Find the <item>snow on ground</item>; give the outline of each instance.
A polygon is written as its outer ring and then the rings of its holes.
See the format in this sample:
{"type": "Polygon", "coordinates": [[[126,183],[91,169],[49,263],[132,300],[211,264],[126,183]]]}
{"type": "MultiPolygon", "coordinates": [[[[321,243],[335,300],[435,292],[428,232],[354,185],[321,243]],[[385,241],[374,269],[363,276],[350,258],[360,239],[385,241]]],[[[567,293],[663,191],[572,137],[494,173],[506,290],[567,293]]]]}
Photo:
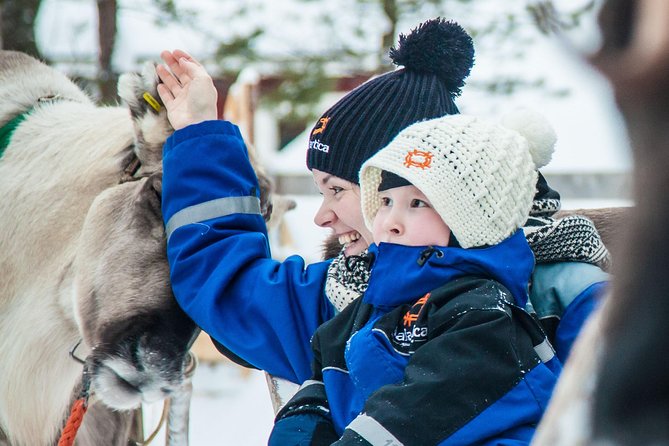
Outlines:
{"type": "MultiPolygon", "coordinates": [[[[247,370],[227,361],[217,363],[200,364],[194,374],[190,418],[190,446],[253,446],[266,444],[273,424],[274,415],[264,373],[256,370],[247,370]]],[[[162,410],[162,404],[154,404],[144,408],[145,435],[149,435],[158,423],[162,410]]],[[[152,444],[158,445],[165,444],[163,428],[152,444]]]]}

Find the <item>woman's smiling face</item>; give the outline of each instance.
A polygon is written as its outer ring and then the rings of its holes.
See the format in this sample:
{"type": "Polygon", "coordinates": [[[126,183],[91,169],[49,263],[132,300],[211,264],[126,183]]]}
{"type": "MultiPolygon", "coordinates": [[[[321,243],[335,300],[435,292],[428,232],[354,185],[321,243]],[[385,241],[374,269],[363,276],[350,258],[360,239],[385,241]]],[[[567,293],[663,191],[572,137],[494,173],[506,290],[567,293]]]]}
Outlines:
{"type": "Polygon", "coordinates": [[[318,226],[330,228],[337,237],[340,243],[345,246],[345,252],[347,256],[359,254],[372,243],[372,234],[365,224],[361,209],[360,187],[356,184],[333,175],[316,169],[312,169],[312,174],[316,185],[322,196],[322,203],[313,220],[318,226]]]}

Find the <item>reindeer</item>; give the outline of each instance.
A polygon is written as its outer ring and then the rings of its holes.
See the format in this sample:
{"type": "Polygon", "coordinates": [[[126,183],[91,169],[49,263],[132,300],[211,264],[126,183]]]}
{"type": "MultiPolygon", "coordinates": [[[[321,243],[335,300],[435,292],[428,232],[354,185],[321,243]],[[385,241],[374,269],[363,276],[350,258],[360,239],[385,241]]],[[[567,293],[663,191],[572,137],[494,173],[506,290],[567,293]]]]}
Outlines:
{"type": "Polygon", "coordinates": [[[669,445],[669,366],[666,359],[669,347],[665,326],[669,313],[667,270],[669,263],[669,237],[663,218],[669,214],[669,202],[664,195],[669,181],[669,138],[667,122],[669,115],[669,2],[649,0],[607,0],[599,16],[603,39],[603,46],[589,61],[611,81],[617,103],[627,125],[634,154],[634,211],[627,216],[617,241],[618,251],[614,260],[614,274],[611,294],[585,327],[566,365],[552,401],[539,427],[533,446],[575,446],[595,444],[620,445],[669,445]]]}
{"type": "MultiPolygon", "coordinates": [[[[128,106],[99,107],[64,75],[24,54],[0,51],[0,144],[0,214],[0,436],[1,446],[51,446],[56,442],[71,405],[86,382],[95,393],[77,438],[77,445],[126,445],[131,432],[132,410],[142,404],[182,394],[191,357],[188,350],[199,330],[178,306],[171,291],[160,205],[162,144],[172,131],[157,99],[155,70],[151,66],[141,75],[124,75],[119,82],[119,93],[128,106]],[[86,358],[80,364],[67,353],[79,345],[73,357],[86,358]]],[[[272,211],[266,181],[261,208],[272,211]]]]}

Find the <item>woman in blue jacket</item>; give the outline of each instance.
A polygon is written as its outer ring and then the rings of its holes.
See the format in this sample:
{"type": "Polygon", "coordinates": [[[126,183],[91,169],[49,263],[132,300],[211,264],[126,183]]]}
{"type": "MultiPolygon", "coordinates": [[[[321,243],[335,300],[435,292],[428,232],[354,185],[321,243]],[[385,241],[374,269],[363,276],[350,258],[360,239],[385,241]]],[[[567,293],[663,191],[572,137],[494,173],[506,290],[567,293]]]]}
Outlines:
{"type": "MultiPolygon", "coordinates": [[[[473,64],[473,49],[470,37],[457,25],[437,18],[424,23],[408,35],[400,37],[400,46],[389,54],[402,68],[374,78],[352,91],[324,113],[312,130],[307,155],[307,164],[323,197],[323,203],[315,218],[317,224],[331,229],[346,246],[336,259],[306,266],[301,258],[294,256],[280,263],[271,259],[265,225],[260,215],[257,195],[259,188],[239,131],[232,123],[216,120],[216,92],[206,71],[183,51],[165,52],[161,55],[171,70],[161,66],[156,69],[162,81],[159,90],[175,132],[165,144],[163,156],[163,211],[168,239],[167,248],[173,290],[180,305],[203,330],[226,349],[253,366],[299,384],[310,376],[311,349],[308,342],[318,326],[331,318],[365,290],[370,271],[357,257],[371,242],[371,236],[362,219],[357,173],[362,163],[411,123],[459,112],[453,102],[473,64]]],[[[589,303],[593,301],[595,286],[601,283],[599,279],[570,290],[567,299],[589,303]]],[[[538,232],[542,246],[548,246],[553,233],[538,232]]],[[[550,199],[537,201],[542,212],[544,200],[554,204],[560,200],[550,199]]],[[[581,262],[593,262],[593,257],[586,255],[581,262]]],[[[559,261],[571,259],[560,254],[559,261]]]]}
{"type": "MultiPolygon", "coordinates": [[[[233,353],[254,366],[299,384],[310,376],[311,351],[308,342],[318,326],[333,317],[337,310],[325,294],[328,287],[333,301],[345,306],[356,294],[356,286],[347,287],[341,279],[341,268],[330,268],[330,281],[326,283],[330,261],[305,266],[303,259],[293,256],[280,263],[271,259],[265,226],[258,209],[258,184],[238,129],[228,122],[215,121],[215,91],[209,77],[202,67],[182,52],[164,52],[162,56],[173,73],[159,65],[158,73],[164,83],[158,88],[175,131],[164,146],[163,211],[168,239],[167,247],[173,290],[181,306],[203,330],[233,353]]],[[[390,141],[401,129],[415,122],[458,112],[454,102],[473,63],[472,39],[456,24],[437,19],[422,24],[409,35],[400,39],[400,46],[389,54],[402,68],[374,78],[352,91],[327,111],[312,130],[307,157],[307,164],[323,197],[323,203],[315,218],[316,223],[333,231],[346,246],[341,257],[359,254],[371,243],[371,236],[362,219],[357,175],[362,162],[390,141]]]]}

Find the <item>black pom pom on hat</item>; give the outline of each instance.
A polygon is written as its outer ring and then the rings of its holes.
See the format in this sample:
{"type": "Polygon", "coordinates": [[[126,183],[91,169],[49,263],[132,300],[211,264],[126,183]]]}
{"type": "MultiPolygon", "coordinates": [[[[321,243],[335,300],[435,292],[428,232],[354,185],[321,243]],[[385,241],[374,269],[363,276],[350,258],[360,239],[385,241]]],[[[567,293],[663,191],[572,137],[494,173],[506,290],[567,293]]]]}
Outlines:
{"type": "Polygon", "coordinates": [[[405,69],[420,73],[432,74],[436,76],[442,81],[453,96],[459,96],[465,80],[469,75],[474,61],[474,49],[471,37],[457,23],[438,18],[422,23],[408,35],[400,34],[398,47],[390,49],[389,56],[396,65],[405,67],[405,69]]]}
{"type": "Polygon", "coordinates": [[[474,62],[474,51],[472,39],[462,27],[451,21],[438,18],[421,23],[407,35],[400,35],[398,47],[390,49],[389,55],[395,64],[402,67],[373,78],[351,91],[323,114],[311,131],[307,156],[308,169],[317,169],[357,184],[359,170],[363,162],[386,145],[404,128],[414,123],[446,115],[459,113],[453,99],[459,95],[474,62]]]}

